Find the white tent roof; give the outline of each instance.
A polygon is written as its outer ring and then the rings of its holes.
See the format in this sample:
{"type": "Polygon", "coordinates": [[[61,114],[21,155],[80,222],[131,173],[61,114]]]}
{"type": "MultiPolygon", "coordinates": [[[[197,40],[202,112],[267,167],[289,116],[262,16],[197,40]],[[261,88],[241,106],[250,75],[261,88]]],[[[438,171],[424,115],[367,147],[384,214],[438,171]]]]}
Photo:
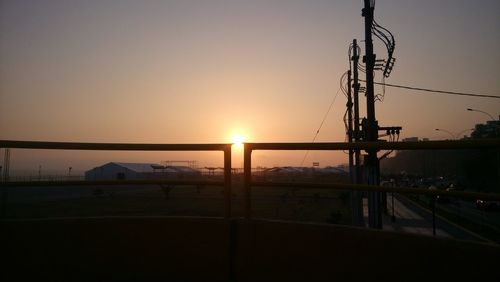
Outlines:
{"type": "Polygon", "coordinates": [[[111,162],[117,165],[139,173],[150,172],[150,173],[155,172],[175,172],[177,171],[171,168],[157,169],[152,168],[155,167],[161,167],[161,165],[153,163],[129,163],[115,162],[111,162]]]}

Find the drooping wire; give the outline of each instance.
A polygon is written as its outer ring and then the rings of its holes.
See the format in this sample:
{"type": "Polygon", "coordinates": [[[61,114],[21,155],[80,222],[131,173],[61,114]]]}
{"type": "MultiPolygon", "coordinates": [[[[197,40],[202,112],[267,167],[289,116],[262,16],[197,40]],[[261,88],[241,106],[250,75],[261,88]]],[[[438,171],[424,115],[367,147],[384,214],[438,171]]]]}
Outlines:
{"type": "Polygon", "coordinates": [[[372,25],[372,34],[376,36],[386,46],[388,57],[386,61],[384,61],[383,74],[385,77],[389,77],[390,74],[394,65],[395,59],[393,55],[395,48],[396,43],[393,35],[390,31],[379,24],[373,18],[372,25]]]}
{"type": "MultiPolygon", "coordinates": [[[[345,114],[344,112],[343,120],[346,134],[345,135],[344,142],[348,142],[349,136],[349,127],[348,123],[347,116],[349,109],[346,109],[345,114]]],[[[349,152],[345,150],[342,151],[346,154],[349,154],[349,152]]]]}
{"type": "MultiPolygon", "coordinates": [[[[341,91],[341,87],[340,86],[333,98],[317,130],[313,138],[311,143],[314,143],[317,137],[318,136],[323,125],[328,116],[328,115],[332,108],[337,98],[340,91],[341,91]]],[[[306,157],[307,158],[309,151],[310,150],[307,150],[301,162],[300,166],[302,166],[305,161],[306,157]]]]}
{"type": "MultiPolygon", "coordinates": [[[[397,132],[390,132],[389,137],[389,142],[398,142],[399,140],[399,131],[395,131],[397,132]]],[[[394,150],[391,150],[385,153],[380,157],[379,156],[379,160],[381,160],[385,158],[391,154],[394,150]]]]}
{"type": "Polygon", "coordinates": [[[341,76],[340,83],[340,88],[345,96],[347,97],[348,95],[348,84],[346,80],[347,78],[347,72],[346,72],[341,76]]]}
{"type": "Polygon", "coordinates": [[[364,66],[358,62],[358,69],[364,73],[366,73],[366,70],[364,66]]]}
{"type": "Polygon", "coordinates": [[[390,31],[385,28],[381,26],[374,20],[373,19],[372,31],[374,35],[378,38],[386,45],[389,55],[389,57],[392,57],[392,53],[394,52],[395,46],[395,40],[393,35],[390,31]]]}
{"type": "Polygon", "coordinates": [[[385,76],[383,76],[382,79],[382,84],[383,82],[382,87],[382,102],[385,96],[386,89],[385,84],[385,76]]]}
{"type": "Polygon", "coordinates": [[[385,76],[382,76],[382,84],[381,82],[382,88],[382,93],[380,94],[376,94],[375,96],[375,100],[378,101],[383,102],[383,101],[385,97],[385,76]]]}

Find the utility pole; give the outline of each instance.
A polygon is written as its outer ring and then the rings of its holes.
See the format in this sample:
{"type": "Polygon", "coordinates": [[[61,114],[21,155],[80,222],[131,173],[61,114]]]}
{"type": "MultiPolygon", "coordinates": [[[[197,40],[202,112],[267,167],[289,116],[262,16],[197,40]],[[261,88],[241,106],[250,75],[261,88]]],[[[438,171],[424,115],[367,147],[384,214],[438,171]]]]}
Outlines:
{"type": "MultiPolygon", "coordinates": [[[[374,75],[375,55],[373,51],[372,31],[374,7],[372,7],[369,0],[364,0],[364,7],[362,10],[362,15],[365,19],[365,55],[364,60],[366,67],[366,82],[367,116],[364,131],[366,136],[365,140],[371,142],[376,142],[378,139],[378,124],[375,115],[374,82],[374,75]]],[[[382,229],[382,218],[380,206],[380,192],[368,192],[369,226],[371,228],[382,229]]],[[[377,150],[370,149],[372,150],[367,150],[368,155],[366,159],[365,164],[369,185],[379,185],[379,161],[377,155],[377,150]]]]}
{"type": "MultiPolygon", "coordinates": [[[[354,101],[354,138],[355,142],[359,142],[361,137],[360,132],[359,106],[359,90],[360,88],[358,70],[359,58],[357,41],[355,38],[353,41],[353,55],[352,59],[354,67],[353,70],[353,87],[354,93],[353,97],[354,101]]],[[[356,179],[356,183],[360,183],[362,182],[360,166],[361,165],[360,160],[360,150],[355,150],[356,179]]]]}
{"type": "MultiPolygon", "coordinates": [[[[348,142],[351,143],[353,142],[353,118],[352,109],[353,105],[352,101],[351,82],[351,70],[349,70],[348,73],[348,94],[347,92],[348,97],[346,105],[347,109],[348,119],[348,142]]],[[[356,179],[355,177],[353,164],[354,162],[354,150],[350,149],[349,150],[349,169],[351,181],[351,183],[355,183],[356,179]]]]}
{"type": "MultiPolygon", "coordinates": [[[[351,59],[352,61],[353,80],[352,84],[353,92],[353,98],[354,102],[353,106],[354,112],[354,127],[353,138],[355,142],[360,142],[360,134],[359,107],[359,90],[360,86],[358,78],[358,68],[359,58],[357,41],[358,40],[354,39],[352,45],[353,55],[351,59]]],[[[358,191],[353,191],[351,195],[352,214],[353,220],[353,224],[359,226],[364,226],[363,206],[362,199],[362,192],[358,191]]],[[[355,166],[354,175],[355,179],[354,184],[362,184],[362,175],[360,159],[360,150],[354,150],[354,162],[355,166]]],[[[351,87],[349,85],[349,90],[351,87]]]]}
{"type": "MultiPolygon", "coordinates": [[[[358,226],[362,226],[363,224],[362,202],[360,196],[360,191],[351,191],[350,194],[351,204],[352,224],[358,226]]],[[[352,85],[351,74],[351,69],[348,72],[348,98],[346,106],[347,106],[348,120],[348,143],[353,143],[355,134],[353,128],[353,107],[351,85],[352,85]]],[[[354,159],[355,153],[360,151],[351,149],[349,151],[349,167],[350,177],[351,183],[358,183],[358,177],[359,153],[355,155],[357,156],[356,163],[354,159]]],[[[355,71],[357,74],[357,65],[355,65],[355,71]]],[[[358,115],[359,120],[359,112],[358,115]]],[[[358,128],[359,131],[359,125],[358,128]]]]}

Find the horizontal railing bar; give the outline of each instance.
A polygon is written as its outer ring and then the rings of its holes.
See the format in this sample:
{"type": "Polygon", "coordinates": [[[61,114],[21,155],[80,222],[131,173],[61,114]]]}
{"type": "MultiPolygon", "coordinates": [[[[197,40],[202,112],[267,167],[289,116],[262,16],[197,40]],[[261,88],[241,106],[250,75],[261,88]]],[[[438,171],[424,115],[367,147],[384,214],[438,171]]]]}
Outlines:
{"type": "Polygon", "coordinates": [[[475,149],[500,148],[500,139],[472,139],[470,140],[438,141],[397,142],[387,142],[383,141],[375,142],[359,142],[349,143],[345,142],[301,143],[245,143],[245,149],[250,150],[347,150],[351,149],[368,150],[435,150],[464,149],[475,149]]]}
{"type": "Polygon", "coordinates": [[[292,188],[319,188],[323,189],[346,190],[364,191],[385,192],[391,192],[405,194],[417,194],[433,196],[442,196],[455,197],[465,199],[476,199],[500,201],[500,194],[493,194],[472,192],[450,191],[427,189],[404,187],[396,187],[378,186],[362,184],[334,183],[321,183],[279,182],[251,181],[251,186],[271,187],[292,188]]]}
{"type": "Polygon", "coordinates": [[[132,151],[223,151],[232,145],[230,144],[155,144],[133,143],[94,143],[72,142],[60,142],[38,141],[26,141],[4,140],[0,140],[0,148],[38,149],[76,150],[109,150],[132,151]]]}
{"type": "MultiPolygon", "coordinates": [[[[350,149],[407,150],[468,149],[500,148],[500,139],[475,139],[471,140],[439,141],[399,142],[360,142],[354,143],[340,142],[306,143],[244,143],[247,148],[253,150],[346,150],[350,149]]],[[[136,151],[222,151],[232,144],[156,144],[134,143],[93,143],[71,142],[28,141],[4,140],[0,140],[0,148],[41,149],[82,150],[113,150],[136,151]]]]}
{"type": "Polygon", "coordinates": [[[224,186],[224,181],[191,180],[97,180],[93,181],[20,181],[0,182],[0,186],[14,187],[29,186],[37,187],[40,186],[81,186],[104,185],[114,185],[112,186],[121,185],[197,185],[220,186],[224,186]]]}

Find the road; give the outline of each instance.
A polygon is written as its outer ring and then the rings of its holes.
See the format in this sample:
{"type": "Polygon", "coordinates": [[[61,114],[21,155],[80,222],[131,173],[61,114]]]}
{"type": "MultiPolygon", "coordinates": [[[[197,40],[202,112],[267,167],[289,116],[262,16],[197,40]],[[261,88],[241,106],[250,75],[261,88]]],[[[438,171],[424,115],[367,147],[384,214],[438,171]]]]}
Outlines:
{"type": "MultiPolygon", "coordinates": [[[[395,222],[392,222],[391,218],[392,214],[392,201],[391,194],[388,194],[388,201],[387,199],[389,215],[383,215],[383,230],[395,231],[411,233],[424,235],[433,236],[432,212],[428,209],[417,204],[403,196],[395,195],[394,200],[394,208],[395,222]]],[[[465,229],[437,215],[436,216],[436,236],[440,237],[451,238],[462,240],[486,242],[492,242],[479,235],[465,229]]]]}
{"type": "Polygon", "coordinates": [[[458,218],[464,218],[470,221],[476,222],[491,229],[496,230],[496,232],[500,234],[500,211],[486,211],[478,209],[473,202],[469,202],[460,200],[456,200],[449,203],[439,204],[438,205],[439,208],[449,213],[457,215],[458,218]]]}

